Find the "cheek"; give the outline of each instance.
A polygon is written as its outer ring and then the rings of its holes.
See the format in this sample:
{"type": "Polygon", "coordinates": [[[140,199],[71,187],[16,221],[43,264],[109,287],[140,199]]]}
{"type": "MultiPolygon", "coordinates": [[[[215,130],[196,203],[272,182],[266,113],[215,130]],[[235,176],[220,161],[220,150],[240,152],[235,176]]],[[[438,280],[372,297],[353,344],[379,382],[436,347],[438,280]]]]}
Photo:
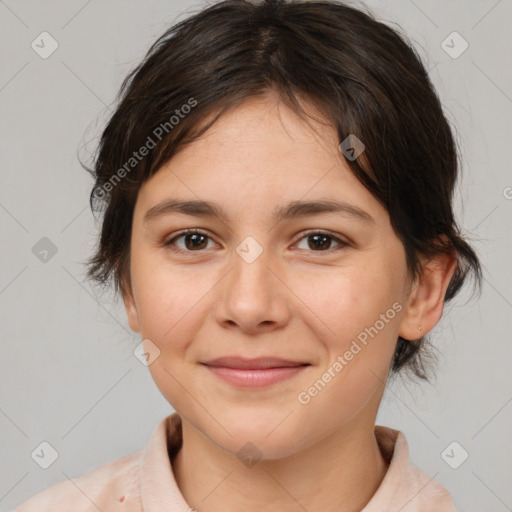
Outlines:
{"type": "Polygon", "coordinates": [[[326,357],[316,372],[300,392],[304,393],[297,399],[311,414],[326,417],[325,411],[330,410],[330,417],[323,426],[328,430],[348,421],[355,416],[372,400],[377,400],[387,378],[397,339],[399,313],[401,309],[400,296],[392,273],[382,271],[384,266],[378,262],[373,265],[345,268],[331,274],[329,280],[325,280],[323,292],[318,288],[308,295],[307,305],[316,315],[309,314],[310,326],[326,353],[326,357]]]}
{"type": "Polygon", "coordinates": [[[142,339],[149,339],[157,348],[151,348],[159,354],[148,367],[155,385],[175,410],[187,410],[190,406],[190,396],[183,390],[188,388],[189,372],[193,370],[186,361],[187,349],[194,339],[202,323],[202,319],[207,313],[207,294],[214,284],[208,272],[199,278],[195,269],[195,276],[190,270],[175,265],[171,266],[168,261],[158,261],[153,257],[138,257],[132,267],[132,281],[135,293],[141,334],[142,339]]]}
{"type": "Polygon", "coordinates": [[[191,336],[186,334],[192,332],[198,325],[198,315],[202,314],[206,302],[205,298],[216,282],[211,272],[203,272],[198,276],[198,270],[170,264],[164,257],[158,258],[140,255],[138,259],[134,258],[132,266],[132,281],[135,294],[141,332],[142,337],[150,339],[163,350],[179,350],[180,346],[191,336]]]}
{"type": "Polygon", "coordinates": [[[314,330],[319,338],[327,340],[331,348],[339,352],[362,332],[377,322],[379,330],[390,332],[390,325],[396,323],[396,312],[392,307],[395,302],[401,299],[398,280],[392,270],[386,268],[386,262],[381,260],[376,256],[372,260],[338,267],[329,268],[304,276],[296,276],[295,280],[290,282],[290,287],[303,302],[307,308],[310,327],[314,330]],[[379,319],[390,310],[385,319],[385,329],[379,319]]]}
{"type": "MultiPolygon", "coordinates": [[[[386,380],[390,364],[396,345],[400,314],[402,309],[399,278],[386,261],[375,256],[371,261],[366,261],[364,265],[352,265],[337,269],[329,274],[328,278],[311,281],[300,293],[304,294],[310,288],[306,303],[313,314],[309,314],[309,326],[322,344],[327,356],[316,377],[328,383],[325,387],[331,390],[316,402],[328,406],[328,400],[341,401],[345,404],[344,411],[354,411],[371,396],[381,380],[386,380]],[[320,286],[312,287],[313,282],[320,286]]],[[[321,382],[318,387],[323,390],[321,382]]]]}

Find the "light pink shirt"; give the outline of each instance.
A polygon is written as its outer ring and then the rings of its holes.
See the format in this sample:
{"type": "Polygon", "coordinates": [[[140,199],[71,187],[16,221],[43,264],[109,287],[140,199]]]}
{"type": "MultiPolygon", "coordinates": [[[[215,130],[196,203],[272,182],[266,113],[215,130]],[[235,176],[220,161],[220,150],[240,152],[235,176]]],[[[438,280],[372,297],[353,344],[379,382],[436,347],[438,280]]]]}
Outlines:
{"type": "MultiPolygon", "coordinates": [[[[177,413],[173,413],[162,420],[154,430],[145,449],[105,464],[79,477],[57,483],[31,497],[12,512],[112,512],[194,512],[193,508],[187,504],[176,483],[169,457],[174,457],[181,445],[181,420],[177,413]]],[[[405,436],[399,431],[387,427],[375,425],[375,435],[384,457],[390,463],[382,483],[370,501],[361,512],[457,512],[447,489],[410,463],[408,446],[405,436]]]]}

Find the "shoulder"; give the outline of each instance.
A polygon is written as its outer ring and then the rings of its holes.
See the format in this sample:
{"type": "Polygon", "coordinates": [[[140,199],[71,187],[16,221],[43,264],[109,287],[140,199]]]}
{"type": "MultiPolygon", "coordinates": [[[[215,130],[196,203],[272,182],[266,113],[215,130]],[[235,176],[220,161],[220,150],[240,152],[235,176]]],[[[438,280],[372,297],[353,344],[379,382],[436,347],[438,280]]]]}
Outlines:
{"type": "Polygon", "coordinates": [[[140,503],[139,474],[141,457],[144,451],[141,450],[98,467],[79,477],[66,479],[47,488],[34,495],[16,508],[11,512],[67,512],[71,510],[75,512],[96,512],[100,510],[107,512],[122,510],[126,512],[133,512],[142,510],[140,503]]]}

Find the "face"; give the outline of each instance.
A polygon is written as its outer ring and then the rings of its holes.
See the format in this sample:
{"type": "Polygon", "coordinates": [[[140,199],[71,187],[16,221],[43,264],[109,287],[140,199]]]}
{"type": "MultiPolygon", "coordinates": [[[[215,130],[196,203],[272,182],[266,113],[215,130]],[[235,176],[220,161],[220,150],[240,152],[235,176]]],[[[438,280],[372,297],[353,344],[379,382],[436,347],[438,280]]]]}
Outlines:
{"type": "Polygon", "coordinates": [[[131,291],[124,296],[130,327],[140,333],[150,357],[149,369],[158,388],[182,418],[218,446],[235,453],[248,442],[254,443],[266,458],[278,458],[296,453],[331,435],[364,424],[372,426],[403,321],[409,295],[404,248],[391,226],[387,212],[350,172],[339,149],[335,131],[329,127],[307,123],[281,103],[268,99],[252,99],[218,120],[207,133],[180,152],[147,181],[139,191],[133,218],[130,271],[131,291]],[[281,370],[239,371],[204,364],[223,357],[284,359],[292,366],[281,370]],[[216,210],[169,207],[168,201],[201,201],[215,204],[216,210]],[[336,210],[309,206],[289,209],[290,203],[336,202],[351,206],[336,210]]]}

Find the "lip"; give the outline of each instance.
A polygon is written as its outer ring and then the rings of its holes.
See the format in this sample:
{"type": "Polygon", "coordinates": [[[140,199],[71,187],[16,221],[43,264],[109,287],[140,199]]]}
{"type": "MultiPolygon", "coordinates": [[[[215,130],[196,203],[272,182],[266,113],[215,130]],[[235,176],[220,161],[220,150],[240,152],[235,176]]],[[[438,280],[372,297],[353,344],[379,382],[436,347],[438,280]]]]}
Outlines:
{"type": "Polygon", "coordinates": [[[251,359],[236,357],[224,357],[202,363],[215,375],[230,384],[241,387],[253,388],[269,386],[288,379],[296,375],[301,372],[310,365],[309,363],[294,361],[278,358],[268,357],[251,359]]]}

